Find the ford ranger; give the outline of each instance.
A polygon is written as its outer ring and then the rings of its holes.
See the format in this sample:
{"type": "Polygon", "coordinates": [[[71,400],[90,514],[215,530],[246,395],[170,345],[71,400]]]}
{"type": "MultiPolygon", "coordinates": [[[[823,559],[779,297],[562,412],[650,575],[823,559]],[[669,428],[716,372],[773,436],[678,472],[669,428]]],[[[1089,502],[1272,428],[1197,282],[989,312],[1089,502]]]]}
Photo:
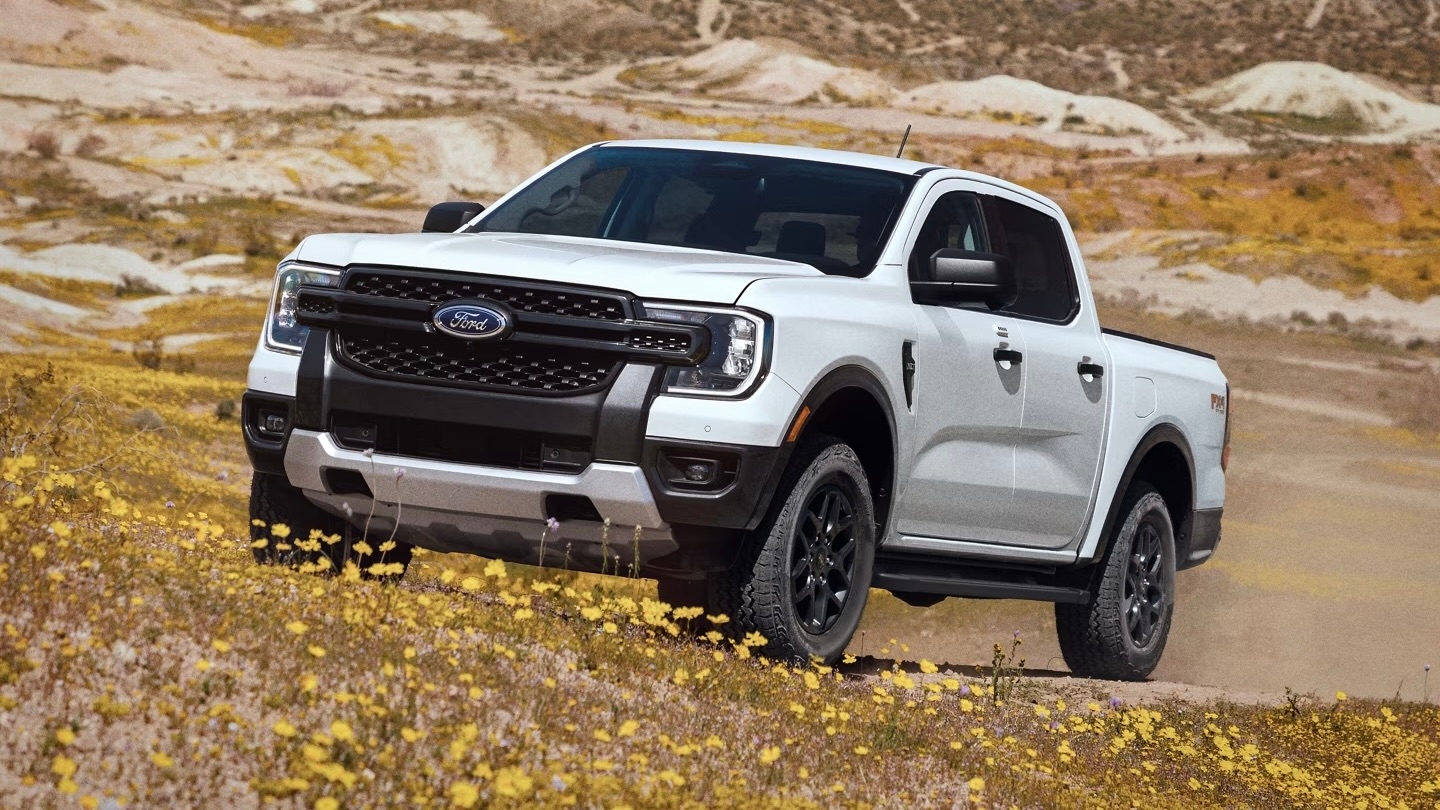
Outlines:
{"type": "Polygon", "coordinates": [[[595,144],[564,157],[491,205],[445,202],[429,210],[422,233],[311,235],[280,263],[269,316],[249,370],[242,429],[254,470],[251,509],[259,560],[401,575],[415,546],[528,564],[657,578],[662,600],[729,615],[734,631],[763,634],[773,657],[833,662],[848,646],[873,587],[924,607],[951,596],[1053,602],[1064,660],[1077,675],[1142,679],[1158,664],[1174,617],[1177,571],[1205,562],[1220,541],[1229,427],[1227,382],[1211,355],[1100,328],[1080,252],[1064,213],[1045,197],[993,177],[906,160],[797,147],[682,141],[635,141],[595,144]],[[288,539],[269,534],[281,522],[292,529],[288,539]]]}

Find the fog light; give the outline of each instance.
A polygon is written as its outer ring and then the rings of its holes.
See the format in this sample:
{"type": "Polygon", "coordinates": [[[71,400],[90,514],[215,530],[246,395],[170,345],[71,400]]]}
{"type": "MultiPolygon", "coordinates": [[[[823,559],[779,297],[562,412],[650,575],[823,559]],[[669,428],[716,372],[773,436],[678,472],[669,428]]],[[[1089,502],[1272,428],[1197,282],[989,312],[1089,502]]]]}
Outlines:
{"type": "Polygon", "coordinates": [[[711,462],[700,462],[687,465],[684,470],[684,476],[687,482],[698,484],[703,484],[711,482],[715,475],[715,465],[711,462]]]}
{"type": "Polygon", "coordinates": [[[285,415],[277,413],[266,412],[261,414],[261,430],[265,433],[275,435],[282,435],[285,433],[287,422],[285,415]]]}
{"type": "Polygon", "coordinates": [[[657,454],[656,471],[661,481],[669,487],[680,490],[713,492],[721,490],[731,485],[738,476],[739,458],[732,453],[703,451],[693,454],[679,448],[664,448],[657,454]]]}

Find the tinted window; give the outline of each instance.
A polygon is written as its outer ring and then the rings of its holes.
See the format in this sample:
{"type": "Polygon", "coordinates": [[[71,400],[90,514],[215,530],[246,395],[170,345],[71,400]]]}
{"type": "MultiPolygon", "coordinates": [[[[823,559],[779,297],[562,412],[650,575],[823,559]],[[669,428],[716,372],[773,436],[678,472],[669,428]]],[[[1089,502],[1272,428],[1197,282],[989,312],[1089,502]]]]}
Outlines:
{"type": "Polygon", "coordinates": [[[475,231],[555,234],[700,248],[804,262],[827,273],[862,276],[872,271],[915,178],[883,171],[793,159],[662,148],[602,147],[583,152],[534,181],[482,219],[475,231]]]}
{"type": "Polygon", "coordinates": [[[1059,223],[1052,217],[1038,210],[1002,198],[984,197],[984,207],[992,250],[1010,258],[1016,274],[1019,294],[1014,304],[1006,308],[1007,312],[1046,320],[1067,321],[1079,305],[1069,254],[1059,223]]]}
{"type": "Polygon", "coordinates": [[[925,280],[930,278],[930,259],[937,250],[950,248],[985,252],[988,248],[979,202],[974,194],[967,192],[950,192],[943,195],[934,203],[921,228],[911,253],[910,274],[912,279],[925,280]]]}
{"type": "Polygon", "coordinates": [[[516,229],[528,233],[555,234],[596,233],[601,229],[607,209],[628,173],[625,167],[616,167],[594,173],[575,184],[566,184],[552,191],[543,205],[524,212],[516,229]]]}

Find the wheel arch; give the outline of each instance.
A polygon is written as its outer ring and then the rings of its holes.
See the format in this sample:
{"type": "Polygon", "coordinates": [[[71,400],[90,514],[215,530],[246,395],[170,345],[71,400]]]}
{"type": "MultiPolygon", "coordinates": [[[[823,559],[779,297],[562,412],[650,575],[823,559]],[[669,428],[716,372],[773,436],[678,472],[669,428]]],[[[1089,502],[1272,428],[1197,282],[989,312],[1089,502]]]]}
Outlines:
{"type": "Polygon", "coordinates": [[[819,433],[835,436],[850,445],[859,458],[869,480],[879,537],[883,537],[889,522],[894,491],[897,451],[896,421],[886,389],[873,373],[861,366],[847,365],[832,370],[811,387],[791,423],[785,442],[793,446],[808,435],[819,433]]]}
{"type": "Polygon", "coordinates": [[[1188,559],[1196,495],[1196,479],[1193,453],[1182,431],[1174,424],[1164,423],[1152,428],[1145,434],[1133,450],[1111,499],[1095,554],[1090,563],[1103,560],[1111,542],[1115,526],[1123,517],[1120,513],[1127,492],[1136,481],[1144,481],[1157,490],[1164,499],[1174,528],[1178,568],[1188,559]]]}

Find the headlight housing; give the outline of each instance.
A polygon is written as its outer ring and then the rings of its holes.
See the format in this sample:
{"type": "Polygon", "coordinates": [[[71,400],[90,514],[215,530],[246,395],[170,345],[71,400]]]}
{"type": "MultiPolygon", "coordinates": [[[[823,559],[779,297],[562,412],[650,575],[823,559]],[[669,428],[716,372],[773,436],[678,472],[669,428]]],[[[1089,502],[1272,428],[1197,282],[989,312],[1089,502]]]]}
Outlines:
{"type": "Polygon", "coordinates": [[[269,349],[289,353],[299,353],[303,348],[309,328],[299,324],[297,320],[298,290],[301,285],[337,286],[341,272],[335,269],[292,262],[282,262],[278,269],[265,336],[265,344],[269,349]]]}
{"type": "Polygon", "coordinates": [[[767,320],[754,313],[736,310],[651,304],[642,304],[641,317],[654,321],[683,323],[705,326],[710,334],[710,351],[698,366],[669,368],[663,383],[665,393],[726,397],[737,397],[746,394],[760,381],[766,371],[769,334],[767,320]]]}

